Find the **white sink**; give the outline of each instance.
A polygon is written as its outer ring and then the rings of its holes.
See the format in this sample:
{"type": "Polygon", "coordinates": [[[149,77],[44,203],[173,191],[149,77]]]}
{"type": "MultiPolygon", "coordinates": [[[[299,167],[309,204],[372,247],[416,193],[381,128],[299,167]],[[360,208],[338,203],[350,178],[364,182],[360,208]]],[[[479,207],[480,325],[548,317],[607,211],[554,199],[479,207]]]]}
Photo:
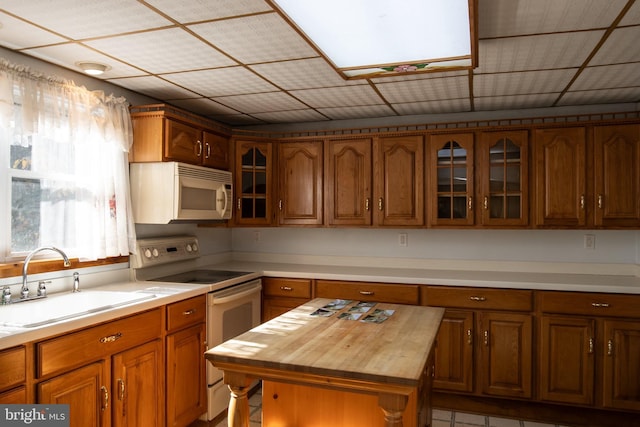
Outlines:
{"type": "Polygon", "coordinates": [[[92,313],[98,312],[144,300],[154,298],[156,294],[129,292],[107,291],[89,291],[85,290],[77,293],[54,294],[42,299],[9,304],[0,306],[0,326],[31,328],[92,313]]]}

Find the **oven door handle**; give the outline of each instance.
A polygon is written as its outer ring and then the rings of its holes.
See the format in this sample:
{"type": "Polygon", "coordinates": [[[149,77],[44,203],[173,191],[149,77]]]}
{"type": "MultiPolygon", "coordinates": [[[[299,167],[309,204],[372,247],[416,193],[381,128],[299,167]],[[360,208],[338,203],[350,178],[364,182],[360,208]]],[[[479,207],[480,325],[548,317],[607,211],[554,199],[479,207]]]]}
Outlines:
{"type": "Polygon", "coordinates": [[[219,297],[216,296],[214,292],[213,296],[213,305],[223,304],[235,301],[253,293],[260,292],[262,288],[261,284],[256,285],[256,286],[246,290],[235,293],[229,292],[228,295],[219,297]]]}

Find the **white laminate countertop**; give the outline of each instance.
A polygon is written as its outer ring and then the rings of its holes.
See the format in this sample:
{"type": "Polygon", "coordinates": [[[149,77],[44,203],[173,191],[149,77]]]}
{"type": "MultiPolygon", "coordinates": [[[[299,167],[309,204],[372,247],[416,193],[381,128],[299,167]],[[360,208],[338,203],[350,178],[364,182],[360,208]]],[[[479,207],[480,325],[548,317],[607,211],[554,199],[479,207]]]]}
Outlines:
{"type": "MultiPolygon", "coordinates": [[[[17,345],[42,339],[147,310],[167,304],[210,292],[219,288],[262,276],[269,277],[299,278],[408,284],[483,287],[521,289],[636,294],[640,294],[640,277],[629,275],[604,275],[582,274],[448,270],[409,268],[392,268],[282,263],[233,261],[209,265],[203,268],[226,270],[248,271],[253,273],[212,286],[193,284],[182,284],[147,281],[130,281],[89,288],[83,291],[98,290],[102,291],[151,292],[156,295],[154,298],[33,328],[24,328],[0,326],[0,350],[17,345]]],[[[34,310],[38,301],[20,303],[33,304],[34,310]]],[[[2,309],[0,305],[0,321],[2,318],[2,309]]]]}

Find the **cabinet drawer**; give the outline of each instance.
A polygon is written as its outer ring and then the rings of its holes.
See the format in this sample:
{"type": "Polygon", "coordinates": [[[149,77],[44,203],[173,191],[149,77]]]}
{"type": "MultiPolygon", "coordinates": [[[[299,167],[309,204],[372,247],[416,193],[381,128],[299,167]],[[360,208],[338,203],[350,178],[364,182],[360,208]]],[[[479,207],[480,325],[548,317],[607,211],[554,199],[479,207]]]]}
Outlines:
{"type": "Polygon", "coordinates": [[[0,352],[0,369],[2,373],[0,376],[0,390],[4,390],[24,382],[26,379],[26,350],[24,346],[20,346],[1,351],[0,352]]]}
{"type": "Polygon", "coordinates": [[[429,306],[434,306],[464,308],[499,310],[522,311],[532,311],[533,305],[533,292],[528,290],[499,289],[489,288],[478,288],[435,286],[428,286],[423,288],[423,303],[429,306]]]}
{"type": "Polygon", "coordinates": [[[159,308],[139,314],[92,327],[38,343],[36,345],[37,358],[36,369],[38,378],[70,369],[144,343],[161,336],[162,322],[161,309],[159,308]]]}
{"type": "Polygon", "coordinates": [[[550,313],[574,314],[594,316],[635,317],[640,317],[640,295],[635,295],[596,293],[562,292],[545,291],[538,293],[538,306],[540,311],[550,313]]]}
{"type": "Polygon", "coordinates": [[[280,296],[300,298],[311,298],[311,280],[307,279],[296,279],[274,278],[263,278],[262,280],[264,296],[280,296]]]}
{"type": "Polygon", "coordinates": [[[206,321],[206,295],[196,297],[174,303],[167,306],[167,330],[172,331],[177,330],[189,325],[192,325],[206,321]]]}
{"type": "Polygon", "coordinates": [[[318,280],[316,283],[316,297],[323,298],[335,298],[393,303],[418,305],[419,303],[419,285],[395,284],[360,282],[318,280]]]}

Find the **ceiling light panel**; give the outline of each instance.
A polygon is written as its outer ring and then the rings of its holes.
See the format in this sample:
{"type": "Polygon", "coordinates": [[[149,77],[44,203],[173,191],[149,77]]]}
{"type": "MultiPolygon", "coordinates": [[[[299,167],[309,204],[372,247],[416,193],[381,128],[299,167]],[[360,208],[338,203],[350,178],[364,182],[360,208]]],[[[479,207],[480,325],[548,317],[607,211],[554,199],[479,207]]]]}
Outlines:
{"type": "Polygon", "coordinates": [[[400,2],[393,0],[368,1],[364,0],[321,0],[317,1],[275,0],[274,2],[338,68],[345,69],[397,64],[409,64],[442,58],[468,57],[471,53],[471,40],[469,20],[468,0],[404,0],[400,2]]]}
{"type": "Polygon", "coordinates": [[[89,41],[86,44],[109,55],[118,57],[135,66],[155,74],[168,73],[226,66],[237,65],[237,63],[200,40],[192,36],[180,28],[167,29],[89,41]]]}
{"type": "Polygon", "coordinates": [[[189,26],[191,30],[244,64],[248,64],[296,59],[317,56],[317,54],[300,35],[296,32],[276,13],[232,19],[212,22],[189,26]]]}
{"type": "Polygon", "coordinates": [[[124,0],[96,1],[61,0],[30,0],[28,1],[17,1],[3,2],[2,8],[7,11],[31,21],[60,34],[76,40],[155,28],[172,24],[173,23],[136,1],[124,0]],[[96,22],[98,15],[100,19],[96,22]]]}

